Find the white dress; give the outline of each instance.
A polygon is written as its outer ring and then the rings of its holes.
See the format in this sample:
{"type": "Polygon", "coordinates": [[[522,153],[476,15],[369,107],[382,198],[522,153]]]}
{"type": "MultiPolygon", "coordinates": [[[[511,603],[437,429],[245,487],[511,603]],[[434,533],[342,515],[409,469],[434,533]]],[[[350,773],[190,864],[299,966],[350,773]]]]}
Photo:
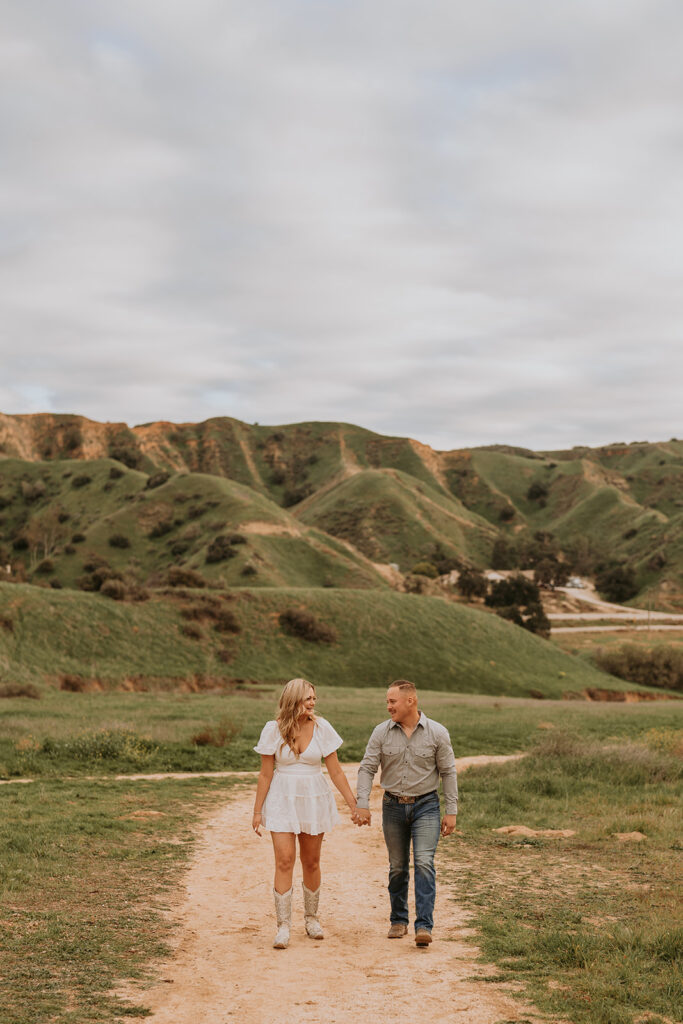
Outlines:
{"type": "Polygon", "coordinates": [[[255,751],[260,754],[275,754],[274,774],[262,810],[262,824],[268,831],[315,834],[329,831],[340,820],[332,790],[323,775],[321,760],[339,748],[343,741],[326,719],[317,718],[311,741],[298,759],[282,738],[276,721],[269,721],[264,727],[255,751]]]}

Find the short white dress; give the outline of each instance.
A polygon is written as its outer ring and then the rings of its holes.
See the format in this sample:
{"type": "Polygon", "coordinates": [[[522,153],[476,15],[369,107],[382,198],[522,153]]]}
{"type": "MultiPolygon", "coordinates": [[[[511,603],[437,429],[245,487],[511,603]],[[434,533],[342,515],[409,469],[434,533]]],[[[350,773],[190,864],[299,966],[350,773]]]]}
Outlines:
{"type": "Polygon", "coordinates": [[[317,717],[311,741],[298,759],[282,738],[276,721],[269,721],[264,727],[255,750],[258,754],[275,755],[274,774],[262,810],[262,824],[268,831],[300,833],[315,835],[329,831],[340,820],[332,790],[322,773],[322,760],[341,746],[343,740],[326,720],[317,717]]]}

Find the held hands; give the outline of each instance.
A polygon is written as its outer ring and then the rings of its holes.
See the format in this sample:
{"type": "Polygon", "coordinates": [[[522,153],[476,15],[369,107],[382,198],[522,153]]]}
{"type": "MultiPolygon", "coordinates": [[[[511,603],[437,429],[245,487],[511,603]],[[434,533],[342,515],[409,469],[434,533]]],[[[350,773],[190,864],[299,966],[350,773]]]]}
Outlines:
{"type": "Polygon", "coordinates": [[[260,827],[261,829],[262,816],[261,812],[254,812],[252,822],[252,827],[257,836],[261,837],[260,827]]]}
{"type": "Polygon", "coordinates": [[[369,809],[356,807],[352,809],[351,817],[353,822],[360,827],[371,824],[371,813],[369,809]]]}

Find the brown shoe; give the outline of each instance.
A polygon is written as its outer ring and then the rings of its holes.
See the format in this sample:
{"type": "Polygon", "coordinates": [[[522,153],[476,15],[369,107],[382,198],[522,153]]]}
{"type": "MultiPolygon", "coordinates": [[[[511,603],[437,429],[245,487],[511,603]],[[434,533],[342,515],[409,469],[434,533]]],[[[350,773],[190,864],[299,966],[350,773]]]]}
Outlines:
{"type": "Polygon", "coordinates": [[[405,924],[399,922],[391,924],[387,937],[391,939],[404,937],[407,932],[408,928],[406,924],[405,924]]]}
{"type": "Polygon", "coordinates": [[[423,928],[416,931],[415,938],[416,945],[420,947],[427,947],[432,941],[431,933],[426,929],[423,928]]]}

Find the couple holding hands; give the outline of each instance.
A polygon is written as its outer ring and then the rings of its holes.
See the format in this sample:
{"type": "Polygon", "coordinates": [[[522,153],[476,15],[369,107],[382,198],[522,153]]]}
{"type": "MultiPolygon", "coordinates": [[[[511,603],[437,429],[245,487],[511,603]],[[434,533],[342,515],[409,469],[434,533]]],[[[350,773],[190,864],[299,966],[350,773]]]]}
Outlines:
{"type": "Polygon", "coordinates": [[[377,769],[381,767],[382,826],[389,857],[390,926],[387,938],[401,938],[407,933],[409,921],[408,894],[411,842],[413,849],[416,914],[415,921],[415,944],[425,948],[431,943],[436,880],[434,859],[439,837],[450,835],[455,830],[458,794],[455,760],[448,730],[419,711],[415,684],[403,679],[391,684],[386,694],[389,719],[374,728],[358,771],[357,798],[353,794],[335,753],[344,741],[327,721],[315,715],[316,694],[313,685],[302,678],[288,681],[279,699],[278,718],[265,724],[255,751],[262,756],[252,826],[258,836],[262,827],[270,831],[275,857],[274,897],[278,930],[274,943],[275,948],[287,948],[291,925],[292,884],[297,836],[303,875],[304,918],[307,935],[315,940],[324,938],[318,915],[321,877],[320,856],[324,834],[340,821],[333,794],[322,773],[323,760],[330,778],[348,805],[355,825],[370,825],[369,797],[377,769]],[[442,779],[446,814],[441,818],[438,788],[442,779]]]}

